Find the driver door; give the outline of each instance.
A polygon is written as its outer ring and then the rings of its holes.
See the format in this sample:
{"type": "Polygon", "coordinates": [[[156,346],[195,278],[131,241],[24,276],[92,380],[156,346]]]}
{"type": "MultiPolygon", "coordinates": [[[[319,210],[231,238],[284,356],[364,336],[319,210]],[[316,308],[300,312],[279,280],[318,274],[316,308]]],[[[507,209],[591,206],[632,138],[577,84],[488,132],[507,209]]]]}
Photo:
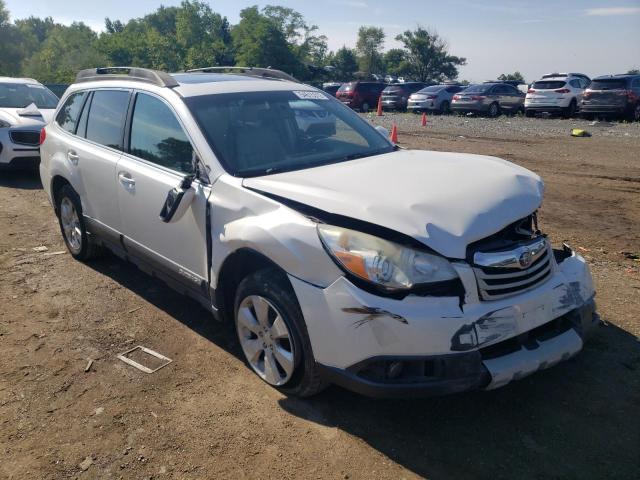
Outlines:
{"type": "Polygon", "coordinates": [[[154,270],[160,271],[201,294],[207,292],[207,248],[206,227],[207,203],[211,188],[206,183],[196,180],[192,183],[195,193],[187,210],[180,218],[165,224],[159,216],[169,192],[181,182],[185,175],[193,173],[192,159],[193,149],[190,141],[172,108],[162,98],[147,93],[137,92],[133,101],[133,111],[127,126],[125,150],[117,165],[116,172],[118,199],[126,250],[147,261],[154,270]]]}

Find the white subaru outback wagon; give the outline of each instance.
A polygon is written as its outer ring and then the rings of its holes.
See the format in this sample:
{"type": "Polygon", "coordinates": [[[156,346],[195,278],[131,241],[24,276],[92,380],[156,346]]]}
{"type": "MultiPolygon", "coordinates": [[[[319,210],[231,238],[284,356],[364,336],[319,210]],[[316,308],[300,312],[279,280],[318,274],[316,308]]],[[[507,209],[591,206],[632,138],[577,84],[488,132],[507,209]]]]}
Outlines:
{"type": "Polygon", "coordinates": [[[536,213],[542,202],[543,185],[537,174],[495,157],[399,149],[365,120],[322,91],[296,82],[284,73],[267,69],[211,69],[173,74],[123,67],[82,71],[62,99],[54,120],[41,132],[41,178],[72,256],[85,261],[107,248],[202,303],[221,320],[233,322],[246,362],[262,380],[290,395],[309,396],[331,382],[371,396],[431,395],[498,387],[576,355],[597,321],[591,275],[583,258],[565,245],[557,250],[538,228],[536,213]],[[321,112],[322,122],[303,123],[301,111],[321,112]]]}

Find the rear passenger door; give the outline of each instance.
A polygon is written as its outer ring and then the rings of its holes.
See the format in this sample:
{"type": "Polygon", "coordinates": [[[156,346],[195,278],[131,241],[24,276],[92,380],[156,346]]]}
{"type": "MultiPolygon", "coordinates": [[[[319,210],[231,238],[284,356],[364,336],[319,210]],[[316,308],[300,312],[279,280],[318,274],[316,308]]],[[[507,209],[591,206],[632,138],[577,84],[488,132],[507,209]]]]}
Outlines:
{"type": "Polygon", "coordinates": [[[194,151],[192,144],[181,123],[170,105],[161,98],[147,92],[136,92],[132,105],[132,111],[127,122],[126,149],[117,166],[117,195],[127,250],[148,261],[153,268],[188,286],[191,290],[201,293],[207,293],[207,243],[206,228],[207,204],[210,188],[204,181],[194,180],[195,196],[189,208],[181,218],[170,223],[164,223],[159,216],[168,192],[179,184],[186,175],[193,173],[192,162],[194,151]]]}
{"type": "Polygon", "coordinates": [[[72,183],[81,198],[84,215],[90,224],[90,229],[98,231],[108,239],[117,239],[121,226],[115,183],[115,170],[123,148],[124,127],[131,91],[124,89],[101,89],[88,92],[82,92],[84,104],[76,121],[69,123],[58,115],[57,121],[61,127],[75,136],[66,143],[66,159],[73,174],[72,183]]]}

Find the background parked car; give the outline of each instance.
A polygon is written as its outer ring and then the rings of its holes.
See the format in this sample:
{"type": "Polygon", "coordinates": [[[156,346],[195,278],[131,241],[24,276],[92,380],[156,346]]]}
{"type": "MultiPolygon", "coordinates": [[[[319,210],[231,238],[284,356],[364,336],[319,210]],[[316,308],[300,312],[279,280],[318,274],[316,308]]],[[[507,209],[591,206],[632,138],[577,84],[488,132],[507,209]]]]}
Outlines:
{"type": "Polygon", "coordinates": [[[489,83],[472,85],[459,93],[454,95],[451,104],[451,109],[453,112],[464,113],[472,112],[477,113],[484,113],[491,117],[497,117],[501,112],[510,113],[515,113],[523,110],[525,94],[509,84],[501,83],[489,83]]]}
{"type": "Polygon", "coordinates": [[[35,80],[26,78],[0,77],[0,169],[31,168],[37,166],[40,160],[39,146],[40,132],[41,128],[52,119],[53,114],[59,99],[49,90],[35,80]]]}
{"type": "Polygon", "coordinates": [[[551,74],[545,75],[542,79],[537,81],[532,84],[527,93],[525,100],[525,112],[527,116],[533,116],[537,112],[562,113],[564,117],[569,118],[575,114],[579,107],[584,90],[590,81],[584,74],[559,74],[555,76],[551,74]]]}
{"type": "Polygon", "coordinates": [[[441,85],[433,85],[422,89],[410,95],[407,105],[407,109],[415,112],[428,111],[436,111],[440,113],[449,113],[452,99],[454,94],[462,91],[465,87],[458,85],[451,85],[443,84],[441,85]]]}
{"type": "Polygon", "coordinates": [[[581,105],[581,112],[582,116],[588,119],[592,119],[596,114],[605,115],[612,115],[625,116],[631,120],[640,121],[640,75],[619,74],[621,75],[603,76],[595,78],[583,94],[581,105]]]}
{"type": "Polygon", "coordinates": [[[387,85],[379,82],[353,81],[342,85],[337,91],[336,96],[340,101],[354,109],[364,112],[368,112],[371,108],[375,108],[381,93],[387,85]]]}
{"type": "Polygon", "coordinates": [[[404,83],[399,83],[387,86],[382,92],[382,96],[381,96],[383,108],[395,110],[406,110],[408,100],[411,95],[426,86],[423,82],[406,82],[404,83]]]}
{"type": "Polygon", "coordinates": [[[324,83],[322,87],[323,91],[324,91],[330,94],[335,97],[338,90],[342,84],[338,82],[331,82],[327,83],[324,83]]]}

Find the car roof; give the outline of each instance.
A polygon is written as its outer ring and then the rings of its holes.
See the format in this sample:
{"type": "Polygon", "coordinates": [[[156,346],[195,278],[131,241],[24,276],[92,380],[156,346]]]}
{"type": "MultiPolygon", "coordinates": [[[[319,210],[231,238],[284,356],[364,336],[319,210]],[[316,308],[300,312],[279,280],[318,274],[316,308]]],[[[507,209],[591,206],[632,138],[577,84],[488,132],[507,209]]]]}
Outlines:
{"type": "Polygon", "coordinates": [[[29,84],[40,84],[37,80],[30,78],[8,77],[1,77],[0,75],[0,83],[8,83],[29,84]]]}

